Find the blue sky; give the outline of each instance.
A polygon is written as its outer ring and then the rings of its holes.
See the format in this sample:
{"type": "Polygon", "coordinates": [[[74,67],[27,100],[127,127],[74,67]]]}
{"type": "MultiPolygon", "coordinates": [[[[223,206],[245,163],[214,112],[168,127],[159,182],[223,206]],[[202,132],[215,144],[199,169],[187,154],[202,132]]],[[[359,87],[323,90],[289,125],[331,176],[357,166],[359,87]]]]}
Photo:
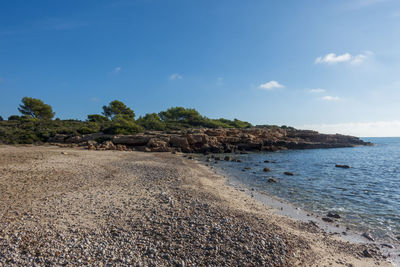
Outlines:
{"type": "Polygon", "coordinates": [[[0,115],[4,117],[18,113],[17,107],[23,96],[37,97],[52,105],[57,117],[85,119],[87,114],[100,113],[102,106],[115,99],[121,100],[134,109],[137,115],[164,110],[172,106],[194,107],[210,118],[237,118],[257,124],[277,124],[364,136],[400,136],[400,0],[290,0],[286,1],[186,0],[141,0],[31,1],[13,0],[0,3],[0,115]]]}

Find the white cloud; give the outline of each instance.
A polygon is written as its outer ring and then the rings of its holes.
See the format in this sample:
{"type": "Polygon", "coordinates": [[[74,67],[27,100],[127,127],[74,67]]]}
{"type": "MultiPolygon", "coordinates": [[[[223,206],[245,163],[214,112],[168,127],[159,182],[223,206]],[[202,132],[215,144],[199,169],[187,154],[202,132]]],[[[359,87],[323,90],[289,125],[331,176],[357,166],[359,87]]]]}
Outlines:
{"type": "Polygon", "coordinates": [[[322,93],[326,92],[326,90],[321,88],[318,88],[314,89],[309,89],[309,92],[312,93],[322,93]]]}
{"type": "Polygon", "coordinates": [[[120,68],[119,66],[115,68],[113,72],[116,74],[118,74],[121,70],[121,66],[120,68]]]}
{"type": "Polygon", "coordinates": [[[175,73],[169,76],[169,80],[180,80],[184,78],[178,73],[175,73]]]}
{"type": "Polygon", "coordinates": [[[352,57],[351,54],[347,53],[341,55],[337,55],[334,53],[330,53],[323,57],[319,57],[315,60],[315,64],[323,64],[321,63],[332,64],[337,63],[350,61],[352,57]]]}
{"type": "Polygon", "coordinates": [[[322,57],[320,57],[316,58],[315,63],[316,64],[334,64],[346,62],[356,65],[363,63],[366,59],[374,55],[374,53],[370,51],[367,51],[362,54],[359,54],[354,56],[349,53],[346,53],[341,55],[337,55],[334,53],[330,53],[322,57]]]}
{"type": "Polygon", "coordinates": [[[322,100],[329,101],[336,101],[341,100],[341,98],[336,96],[325,96],[321,97],[322,100]]]}
{"type": "Polygon", "coordinates": [[[337,133],[363,137],[400,137],[400,121],[396,120],[392,121],[387,121],[365,122],[352,122],[348,123],[328,124],[318,124],[304,125],[296,128],[306,129],[310,129],[318,131],[322,133],[332,134],[337,133]]]}
{"type": "Polygon", "coordinates": [[[284,88],[284,86],[280,84],[276,81],[272,81],[262,84],[260,84],[258,88],[260,89],[267,90],[272,90],[278,88],[284,88]]]}

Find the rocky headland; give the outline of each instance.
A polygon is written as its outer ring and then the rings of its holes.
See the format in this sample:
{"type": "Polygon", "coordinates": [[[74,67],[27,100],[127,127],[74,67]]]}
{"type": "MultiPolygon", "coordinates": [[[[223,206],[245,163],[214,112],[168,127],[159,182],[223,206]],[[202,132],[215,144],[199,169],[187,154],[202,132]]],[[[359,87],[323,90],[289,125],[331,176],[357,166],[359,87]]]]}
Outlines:
{"type": "Polygon", "coordinates": [[[249,151],[275,151],[287,149],[304,149],[350,147],[368,145],[372,145],[371,143],[363,141],[356,137],[337,134],[321,134],[315,131],[277,128],[259,128],[237,129],[209,129],[205,128],[180,131],[170,131],[164,132],[150,131],[143,133],[132,135],[110,135],[99,133],[76,136],[63,135],[59,134],[49,139],[48,143],[67,144],[73,146],[85,146],[90,149],[103,150],[129,150],[149,152],[170,152],[175,151],[189,153],[227,153],[249,151]]]}

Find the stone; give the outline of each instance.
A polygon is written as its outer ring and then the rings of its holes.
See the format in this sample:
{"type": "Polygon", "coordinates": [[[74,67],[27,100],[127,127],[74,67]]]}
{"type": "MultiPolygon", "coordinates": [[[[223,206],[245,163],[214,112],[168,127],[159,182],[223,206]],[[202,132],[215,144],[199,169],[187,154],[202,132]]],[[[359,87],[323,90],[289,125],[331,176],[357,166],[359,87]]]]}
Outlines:
{"type": "Polygon", "coordinates": [[[365,231],[362,235],[362,237],[363,237],[369,240],[370,241],[375,241],[373,237],[371,236],[372,235],[366,232],[365,231]]]}
{"type": "Polygon", "coordinates": [[[290,172],[287,171],[283,173],[288,176],[293,176],[294,174],[290,172]]]}
{"type": "Polygon", "coordinates": [[[331,223],[335,221],[334,220],[330,218],[326,217],[323,217],[322,219],[323,221],[331,223]]]}
{"type": "Polygon", "coordinates": [[[337,213],[331,212],[327,212],[329,213],[325,216],[337,219],[340,219],[342,217],[337,213]]]}
{"type": "Polygon", "coordinates": [[[277,180],[273,178],[269,178],[268,181],[270,183],[277,183],[277,180]]]}
{"type": "Polygon", "coordinates": [[[224,159],[226,161],[230,161],[233,159],[229,156],[225,156],[224,159]]]}
{"type": "Polygon", "coordinates": [[[269,172],[272,171],[268,168],[264,168],[263,171],[265,172],[269,172]]]}
{"type": "Polygon", "coordinates": [[[349,165],[345,165],[337,164],[334,166],[338,168],[342,168],[346,169],[351,168],[349,165]]]}

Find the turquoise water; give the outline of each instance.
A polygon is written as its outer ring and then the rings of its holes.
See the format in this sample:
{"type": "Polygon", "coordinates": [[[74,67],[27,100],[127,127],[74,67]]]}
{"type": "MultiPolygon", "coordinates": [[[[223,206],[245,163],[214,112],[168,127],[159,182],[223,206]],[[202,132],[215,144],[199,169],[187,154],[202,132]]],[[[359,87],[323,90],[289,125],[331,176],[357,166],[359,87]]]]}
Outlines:
{"type": "Polygon", "coordinates": [[[242,155],[233,155],[234,158],[240,158],[243,162],[220,162],[218,166],[247,186],[259,190],[265,191],[313,213],[323,215],[330,211],[336,211],[343,217],[340,221],[355,230],[364,231],[370,231],[373,235],[386,239],[396,239],[400,234],[400,138],[363,138],[363,140],[373,142],[374,146],[350,148],[302,150],[296,150],[265,153],[257,153],[242,155]],[[348,169],[336,168],[335,164],[349,164],[352,168],[348,169]],[[273,184],[268,182],[270,176],[279,181],[273,184]],[[287,176],[282,173],[286,171],[292,172],[295,176],[287,176]],[[265,167],[271,168],[271,172],[262,172],[265,167]],[[265,159],[277,163],[264,163],[265,159]],[[243,167],[250,167],[250,170],[243,171],[243,167]]]}

